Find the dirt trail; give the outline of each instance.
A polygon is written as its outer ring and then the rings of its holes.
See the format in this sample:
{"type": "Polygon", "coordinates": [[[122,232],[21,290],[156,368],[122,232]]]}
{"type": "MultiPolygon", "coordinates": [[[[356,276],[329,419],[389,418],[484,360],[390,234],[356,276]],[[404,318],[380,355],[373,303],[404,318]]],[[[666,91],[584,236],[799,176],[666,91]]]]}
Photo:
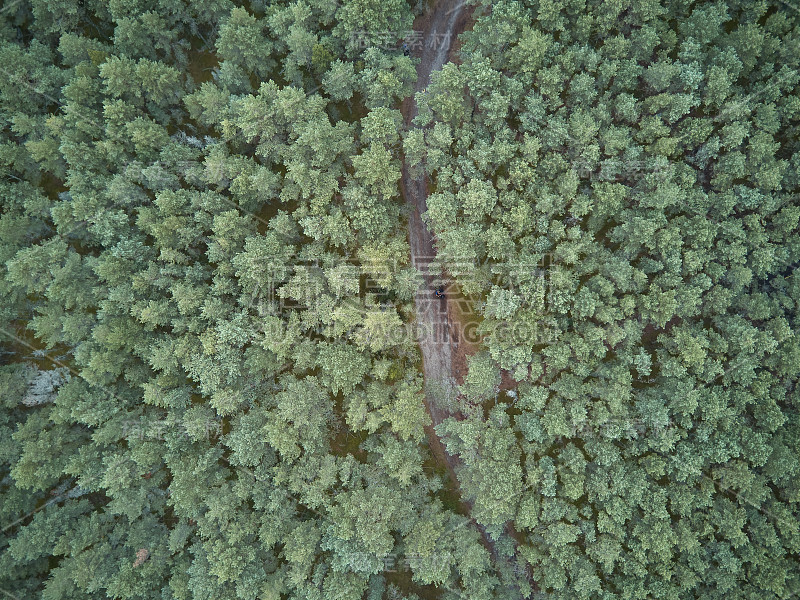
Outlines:
{"type": "MultiPolygon", "coordinates": [[[[410,204],[409,225],[409,239],[413,266],[424,274],[425,285],[416,298],[416,312],[420,346],[423,357],[425,379],[428,387],[427,400],[434,426],[450,415],[444,408],[452,394],[454,383],[452,375],[452,353],[449,337],[451,325],[447,317],[446,301],[437,299],[433,296],[434,282],[439,274],[429,272],[429,264],[435,256],[432,235],[423,222],[421,216],[427,209],[427,180],[424,176],[414,180],[410,175],[408,167],[404,161],[401,182],[405,199],[410,204]]],[[[440,69],[445,62],[453,39],[459,32],[453,31],[463,9],[462,0],[440,0],[434,5],[432,14],[420,18],[423,28],[421,49],[413,54],[421,59],[417,69],[417,80],[415,92],[424,90],[430,82],[431,73],[440,69]]],[[[412,121],[417,114],[417,104],[412,96],[403,103],[404,120],[407,127],[413,127],[412,121]]]]}
{"type": "MultiPolygon", "coordinates": [[[[426,431],[432,453],[438,462],[446,466],[452,480],[458,485],[455,470],[461,463],[460,459],[447,453],[441,441],[433,428],[449,416],[461,416],[454,413],[455,383],[453,364],[455,343],[459,336],[456,329],[457,325],[450,321],[447,301],[434,298],[434,281],[441,275],[429,269],[430,262],[436,257],[432,235],[420,217],[427,209],[427,177],[414,178],[410,174],[408,166],[404,161],[402,169],[401,187],[405,198],[409,205],[409,240],[413,266],[423,273],[425,284],[415,298],[418,341],[422,354],[426,393],[425,402],[433,423],[426,431]]],[[[413,53],[418,58],[416,92],[425,90],[430,82],[432,72],[440,69],[448,59],[453,43],[468,21],[463,0],[438,0],[429,11],[415,22],[414,30],[422,32],[422,47],[413,53]]],[[[402,110],[406,127],[412,127],[418,109],[414,98],[410,97],[403,102],[402,110]]],[[[496,564],[505,560],[499,556],[495,545],[482,526],[476,523],[485,544],[496,564]]],[[[462,506],[468,513],[472,506],[463,501],[462,506]]]]}

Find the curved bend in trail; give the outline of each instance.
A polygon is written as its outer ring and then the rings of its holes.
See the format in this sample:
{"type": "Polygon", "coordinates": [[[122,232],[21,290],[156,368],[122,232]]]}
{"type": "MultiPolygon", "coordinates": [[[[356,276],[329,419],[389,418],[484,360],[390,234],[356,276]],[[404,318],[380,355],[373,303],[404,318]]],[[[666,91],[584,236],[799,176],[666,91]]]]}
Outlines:
{"type": "MultiPolygon", "coordinates": [[[[415,298],[418,339],[422,354],[426,394],[425,403],[433,424],[425,430],[435,459],[446,467],[453,481],[457,482],[454,469],[460,464],[459,458],[448,454],[433,428],[450,415],[451,401],[454,394],[453,351],[449,334],[453,329],[449,321],[446,301],[434,297],[434,281],[440,275],[430,271],[429,264],[436,255],[431,234],[420,216],[427,210],[427,177],[412,178],[404,160],[402,170],[401,187],[409,208],[409,240],[413,266],[424,275],[424,285],[415,298]]],[[[430,82],[431,73],[442,68],[447,59],[452,41],[460,32],[456,28],[464,7],[463,0],[438,0],[432,7],[432,12],[422,33],[422,49],[416,55],[419,59],[415,92],[424,91],[430,82]]],[[[403,103],[403,114],[406,127],[413,127],[413,120],[417,113],[416,101],[412,96],[403,103]]],[[[481,525],[476,523],[486,545],[496,562],[501,561],[494,543],[481,525]]],[[[469,510],[470,505],[462,501],[462,506],[469,510]]]]}

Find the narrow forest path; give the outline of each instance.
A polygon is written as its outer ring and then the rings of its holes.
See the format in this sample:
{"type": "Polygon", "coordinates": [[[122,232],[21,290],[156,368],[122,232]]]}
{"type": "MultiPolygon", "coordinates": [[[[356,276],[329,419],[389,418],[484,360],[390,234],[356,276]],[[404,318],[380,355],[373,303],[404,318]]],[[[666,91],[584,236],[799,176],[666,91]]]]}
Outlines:
{"type": "MultiPolygon", "coordinates": [[[[418,341],[422,354],[425,385],[425,403],[433,424],[425,429],[435,460],[446,468],[455,485],[459,485],[454,471],[461,463],[459,457],[448,454],[434,428],[452,414],[456,382],[453,369],[454,349],[459,339],[458,324],[451,321],[446,299],[441,300],[434,297],[434,281],[442,275],[429,270],[429,265],[436,255],[432,235],[420,216],[427,210],[428,180],[424,175],[418,178],[412,177],[407,164],[403,161],[401,183],[402,192],[409,207],[409,241],[413,266],[423,274],[424,285],[415,298],[418,341]]],[[[442,68],[448,58],[453,44],[468,20],[461,18],[465,10],[463,0],[437,0],[427,13],[417,19],[414,29],[422,33],[422,46],[412,54],[419,59],[415,92],[425,91],[431,80],[431,74],[442,68]]],[[[419,111],[413,95],[402,103],[405,128],[415,127],[413,120],[419,111]]],[[[502,560],[493,541],[484,528],[472,519],[482,536],[484,544],[490,552],[496,565],[502,560]]],[[[472,506],[462,499],[462,506],[469,515],[472,506]]]]}
{"type": "MultiPolygon", "coordinates": [[[[447,396],[453,390],[452,366],[452,349],[447,335],[451,328],[446,309],[446,300],[436,299],[433,294],[434,288],[433,283],[439,274],[430,272],[428,266],[436,255],[431,234],[420,216],[427,210],[427,177],[412,178],[404,160],[402,170],[402,186],[404,195],[410,209],[409,220],[409,240],[413,266],[423,273],[426,285],[416,296],[416,310],[417,322],[420,333],[419,341],[423,357],[425,379],[429,389],[436,389],[437,396],[447,396]]],[[[431,73],[441,68],[445,62],[450,48],[450,42],[457,34],[454,28],[463,7],[462,0],[441,0],[435,4],[431,17],[422,20],[426,28],[422,33],[422,48],[418,55],[420,62],[417,67],[417,81],[414,92],[423,91],[430,82],[431,73]]],[[[434,426],[449,415],[443,408],[446,403],[445,398],[440,397],[438,402],[428,402],[434,426]]],[[[417,104],[412,96],[403,103],[403,111],[405,127],[414,127],[413,120],[417,113],[417,104]]]]}
{"type": "MultiPolygon", "coordinates": [[[[452,348],[448,336],[451,326],[445,301],[434,297],[434,280],[440,275],[430,271],[429,265],[436,255],[432,235],[420,217],[427,209],[427,177],[412,178],[407,163],[403,161],[401,181],[402,192],[409,207],[409,241],[413,266],[424,275],[424,285],[415,298],[418,340],[422,354],[426,393],[425,402],[433,424],[427,431],[430,447],[437,461],[446,466],[452,478],[456,481],[453,469],[458,463],[458,458],[447,454],[433,428],[450,415],[444,408],[454,389],[452,348]]],[[[417,18],[414,31],[421,31],[421,48],[413,53],[419,60],[415,93],[424,90],[430,82],[431,73],[441,68],[447,59],[451,40],[459,33],[453,30],[463,7],[462,0],[440,0],[433,5],[431,13],[417,18]]],[[[418,110],[414,96],[403,101],[402,110],[406,128],[414,127],[413,120],[418,110]]]]}

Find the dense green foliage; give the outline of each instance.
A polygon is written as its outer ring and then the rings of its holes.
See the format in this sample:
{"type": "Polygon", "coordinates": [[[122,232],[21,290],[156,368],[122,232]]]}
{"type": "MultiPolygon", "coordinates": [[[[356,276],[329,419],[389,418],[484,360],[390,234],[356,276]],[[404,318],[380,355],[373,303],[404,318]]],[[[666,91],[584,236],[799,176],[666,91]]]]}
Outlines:
{"type": "Polygon", "coordinates": [[[462,34],[461,64],[447,64],[419,98],[418,128],[403,130],[399,103],[412,93],[417,64],[398,45],[422,3],[396,0],[203,0],[19,0],[0,7],[0,329],[0,594],[41,599],[514,600],[527,593],[521,574],[529,569],[544,598],[788,599],[800,593],[800,456],[798,304],[800,300],[800,14],[784,4],[755,1],[556,0],[490,1],[475,6],[473,30],[462,34]],[[428,445],[419,348],[409,332],[420,275],[411,267],[405,205],[399,189],[402,160],[432,180],[427,215],[444,269],[480,312],[482,338],[460,390],[461,413],[435,429],[456,456],[462,503],[428,445]],[[397,31],[398,46],[357,42],[380,37],[397,31]]]}
{"type": "Polygon", "coordinates": [[[412,13],[404,3],[366,0],[260,3],[148,1],[122,2],[12,2],[0,14],[0,118],[2,122],[2,331],[6,335],[0,461],[0,590],[21,598],[350,599],[430,590],[434,583],[486,598],[497,583],[474,524],[444,505],[443,474],[432,469],[422,427],[430,422],[423,405],[418,350],[410,337],[383,334],[409,320],[417,278],[410,262],[399,194],[399,100],[411,93],[415,64],[400,51],[353,47],[352,31],[410,30],[412,13]],[[383,570],[390,558],[413,568],[383,570]]]}
{"type": "Polygon", "coordinates": [[[406,156],[429,172],[435,188],[426,217],[437,235],[439,255],[464,290],[483,303],[484,350],[472,360],[464,398],[471,404],[496,391],[502,369],[519,383],[509,396],[501,392],[495,409],[438,427],[465,462],[461,483],[476,502],[475,519],[495,528],[510,519],[526,539],[521,549],[543,591],[555,598],[790,598],[800,591],[800,510],[799,327],[800,282],[794,269],[800,262],[800,15],[783,4],[762,2],[586,2],[490,1],[478,9],[473,31],[463,34],[462,65],[447,64],[421,99],[420,129],[405,138],[406,156]],[[498,335],[509,321],[531,335],[498,335]]]}

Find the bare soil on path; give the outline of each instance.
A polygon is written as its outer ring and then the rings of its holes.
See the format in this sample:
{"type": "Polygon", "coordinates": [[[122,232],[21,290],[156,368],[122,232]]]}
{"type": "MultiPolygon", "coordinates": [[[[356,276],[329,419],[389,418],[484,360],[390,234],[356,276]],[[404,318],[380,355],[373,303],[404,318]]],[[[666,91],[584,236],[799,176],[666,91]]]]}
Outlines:
{"type": "MultiPolygon", "coordinates": [[[[452,320],[453,307],[448,305],[449,299],[438,299],[434,297],[435,283],[443,274],[430,270],[430,263],[436,256],[432,235],[420,216],[427,211],[428,182],[425,176],[415,178],[411,176],[408,165],[403,161],[401,187],[405,199],[409,206],[409,241],[413,266],[423,274],[424,283],[415,300],[418,341],[422,353],[425,384],[425,403],[433,424],[426,429],[430,447],[435,460],[446,467],[454,485],[459,485],[454,471],[461,465],[460,459],[447,453],[434,428],[449,416],[462,418],[455,410],[456,378],[464,373],[464,347],[460,345],[459,324],[452,320]]],[[[439,0],[414,22],[414,30],[423,32],[420,47],[411,51],[419,60],[415,92],[425,91],[431,80],[431,74],[440,69],[449,60],[453,44],[458,36],[471,21],[468,8],[464,6],[463,0],[439,0]]],[[[404,100],[401,107],[406,127],[414,127],[413,120],[417,114],[417,105],[413,96],[404,100]]],[[[495,544],[482,525],[475,523],[482,535],[484,543],[496,564],[505,560],[499,557],[495,544]]],[[[462,500],[462,507],[468,515],[472,505],[462,500]]],[[[534,589],[536,584],[529,580],[534,589]]]]}
{"type": "MultiPolygon", "coordinates": [[[[428,432],[430,446],[436,458],[447,466],[454,480],[453,468],[458,464],[458,459],[446,453],[442,444],[433,428],[451,414],[444,409],[453,393],[454,381],[452,376],[453,358],[449,336],[451,325],[448,315],[446,299],[436,299],[433,293],[435,280],[441,275],[431,271],[429,265],[436,255],[433,243],[433,237],[420,216],[427,210],[427,177],[411,178],[408,165],[403,161],[401,184],[403,194],[409,206],[409,241],[413,266],[424,275],[424,284],[415,299],[418,340],[422,354],[424,375],[426,386],[426,405],[433,423],[428,432]]],[[[441,68],[447,58],[451,44],[442,42],[458,34],[453,29],[463,8],[460,0],[438,0],[431,9],[415,21],[414,30],[422,32],[420,48],[413,49],[414,56],[420,59],[417,69],[415,92],[423,91],[429,83],[432,72],[441,68]]],[[[406,127],[413,127],[412,121],[417,114],[417,105],[413,96],[403,101],[402,110],[406,127]]]]}
{"type": "MultiPolygon", "coordinates": [[[[451,414],[442,408],[448,404],[446,396],[453,392],[454,386],[452,371],[453,359],[449,333],[454,329],[448,318],[447,300],[434,298],[434,282],[441,274],[431,272],[429,265],[436,255],[433,243],[433,237],[420,216],[427,210],[426,200],[428,193],[426,177],[412,178],[407,164],[403,162],[401,185],[404,196],[409,206],[409,240],[413,266],[423,274],[425,285],[415,298],[417,323],[420,332],[419,341],[423,357],[425,379],[430,392],[427,396],[436,395],[438,402],[428,402],[434,426],[451,414]]],[[[414,92],[423,91],[428,86],[432,72],[440,69],[447,59],[452,40],[459,32],[454,29],[464,8],[462,0],[439,0],[432,8],[432,12],[416,19],[414,29],[422,32],[422,42],[414,55],[420,59],[417,69],[417,81],[414,92]]],[[[403,102],[402,110],[406,127],[413,127],[412,121],[417,114],[416,101],[411,96],[403,102]]]]}

